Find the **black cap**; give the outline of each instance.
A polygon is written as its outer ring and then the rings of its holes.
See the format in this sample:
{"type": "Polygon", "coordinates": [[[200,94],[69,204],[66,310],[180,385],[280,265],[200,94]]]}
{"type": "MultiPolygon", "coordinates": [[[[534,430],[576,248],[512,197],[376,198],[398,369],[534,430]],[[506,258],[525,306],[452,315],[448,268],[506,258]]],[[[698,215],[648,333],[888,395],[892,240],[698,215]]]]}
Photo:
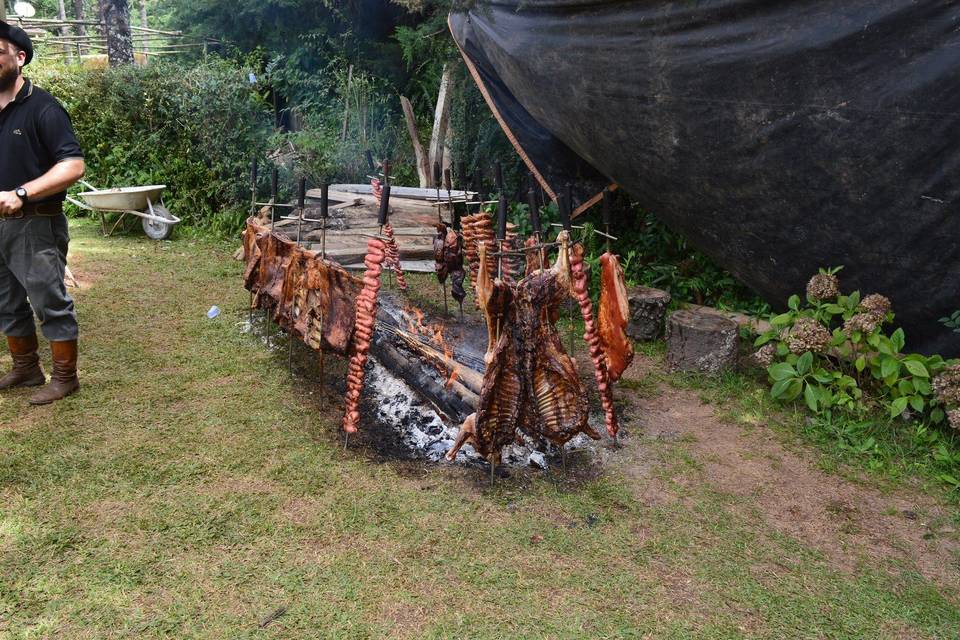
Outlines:
{"type": "Polygon", "coordinates": [[[18,27],[14,26],[0,20],[0,38],[8,41],[12,43],[18,48],[24,51],[26,55],[25,65],[30,63],[33,57],[33,45],[31,40],[27,33],[18,27]]]}

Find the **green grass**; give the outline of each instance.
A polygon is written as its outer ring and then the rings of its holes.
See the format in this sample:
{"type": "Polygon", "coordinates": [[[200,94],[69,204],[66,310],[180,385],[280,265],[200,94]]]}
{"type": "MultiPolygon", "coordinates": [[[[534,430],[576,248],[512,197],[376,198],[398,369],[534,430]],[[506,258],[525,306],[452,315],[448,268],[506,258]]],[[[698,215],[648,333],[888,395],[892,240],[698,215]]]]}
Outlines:
{"type": "Polygon", "coordinates": [[[319,408],[315,387],[287,375],[285,359],[237,327],[245,318],[247,298],[228,247],[191,239],[156,244],[137,237],[99,238],[88,222],[73,223],[76,269],[89,285],[76,295],[81,323],[81,393],[52,407],[29,408],[23,391],[0,397],[0,638],[645,638],[952,638],[960,627],[960,593],[893,564],[863,562],[852,572],[832,566],[822,554],[774,531],[761,516],[704,483],[680,482],[700,470],[681,443],[642,442],[654,460],[651,474],[677,490],[677,500],[650,505],[639,497],[640,480],[609,473],[576,482],[555,474],[524,474],[489,487],[478,471],[375,461],[357,446],[344,453],[339,444],[339,405],[332,399],[319,408]],[[215,303],[224,311],[211,321],[204,314],[215,303]],[[258,624],[283,607],[284,612],[262,630],[258,624]]]}

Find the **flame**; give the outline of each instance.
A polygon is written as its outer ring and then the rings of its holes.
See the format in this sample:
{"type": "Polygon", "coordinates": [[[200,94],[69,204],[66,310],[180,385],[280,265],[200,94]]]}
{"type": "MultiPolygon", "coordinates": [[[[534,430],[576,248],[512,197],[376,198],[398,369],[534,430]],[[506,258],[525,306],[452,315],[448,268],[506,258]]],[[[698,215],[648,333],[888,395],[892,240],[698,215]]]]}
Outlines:
{"type": "Polygon", "coordinates": [[[459,377],[453,365],[455,363],[453,347],[447,341],[445,335],[445,327],[442,322],[427,323],[425,314],[418,308],[408,304],[405,311],[409,332],[423,338],[437,350],[443,353],[443,363],[447,370],[447,378],[443,384],[448,390],[459,377]]]}

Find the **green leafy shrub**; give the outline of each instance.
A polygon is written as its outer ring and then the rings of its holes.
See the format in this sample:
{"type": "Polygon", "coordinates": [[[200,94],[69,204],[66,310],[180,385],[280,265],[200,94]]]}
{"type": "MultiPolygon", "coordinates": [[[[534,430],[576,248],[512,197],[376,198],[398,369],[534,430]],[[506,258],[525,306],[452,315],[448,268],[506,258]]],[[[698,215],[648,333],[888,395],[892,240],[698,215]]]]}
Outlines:
{"type": "Polygon", "coordinates": [[[239,210],[249,198],[249,164],[252,151],[266,148],[272,120],[270,110],[250,86],[247,72],[222,60],[214,59],[206,63],[193,63],[187,66],[157,62],[144,67],[127,66],[111,69],[90,69],[50,63],[30,69],[33,80],[61,100],[68,109],[87,161],[87,180],[100,188],[146,184],[167,184],[163,200],[185,224],[231,234],[243,216],[239,210]]]}
{"type": "MultiPolygon", "coordinates": [[[[836,269],[822,270],[809,281],[805,301],[795,294],[788,301],[789,311],[770,318],[771,328],[756,339],[755,345],[761,347],[754,359],[767,367],[773,397],[786,403],[800,398],[815,415],[838,411],[859,418],[881,411],[891,418],[903,417],[930,424],[947,423],[949,403],[941,382],[960,366],[936,356],[903,353],[906,340],[901,327],[889,333],[884,329],[895,319],[888,299],[876,293],[862,298],[859,290],[847,295],[841,294],[836,269]]],[[[960,404],[960,376],[958,372],[956,384],[958,396],[956,404],[960,404]]]]}
{"type": "Polygon", "coordinates": [[[939,322],[949,329],[950,329],[955,333],[960,333],[960,310],[957,310],[947,317],[940,318],[939,322]]]}

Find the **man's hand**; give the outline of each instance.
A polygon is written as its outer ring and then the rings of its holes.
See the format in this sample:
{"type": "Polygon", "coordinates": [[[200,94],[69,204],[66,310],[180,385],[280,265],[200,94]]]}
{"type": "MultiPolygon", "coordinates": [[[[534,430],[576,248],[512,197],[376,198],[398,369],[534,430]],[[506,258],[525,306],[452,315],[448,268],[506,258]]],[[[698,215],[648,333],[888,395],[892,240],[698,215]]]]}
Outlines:
{"type": "Polygon", "coordinates": [[[0,191],[0,216],[6,217],[14,215],[21,210],[23,204],[22,200],[18,197],[14,191],[0,191]]]}

